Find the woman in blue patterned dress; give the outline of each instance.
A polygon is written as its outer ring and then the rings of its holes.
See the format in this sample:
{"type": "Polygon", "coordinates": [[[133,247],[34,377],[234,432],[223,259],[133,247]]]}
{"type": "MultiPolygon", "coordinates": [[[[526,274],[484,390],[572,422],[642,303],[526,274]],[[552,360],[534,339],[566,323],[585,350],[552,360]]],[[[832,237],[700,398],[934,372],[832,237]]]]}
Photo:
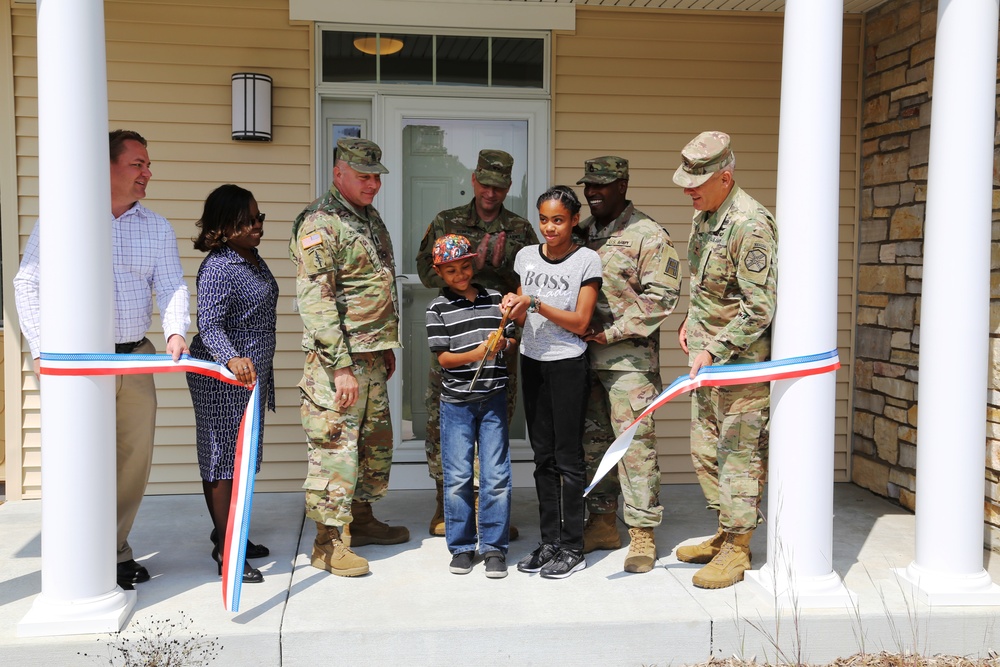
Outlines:
{"type": "MultiPolygon", "coordinates": [[[[201,230],[194,242],[195,249],[209,253],[200,266],[197,277],[197,322],[199,331],[190,344],[191,356],[224,364],[247,386],[260,381],[261,433],[262,438],[264,406],[274,410],[273,360],[275,349],[277,283],[256,249],[262,239],[264,218],[251,192],[229,183],[214,190],[207,198],[202,216],[197,225],[201,230]]],[[[197,430],[197,450],[205,497],[214,526],[211,537],[215,545],[211,555],[222,568],[221,547],[225,542],[233,484],[233,473],[238,429],[249,395],[248,388],[224,383],[206,376],[188,373],[187,378],[195,411],[197,430]]],[[[258,583],[264,581],[260,571],[244,563],[243,583],[258,583]]],[[[246,552],[248,558],[263,557],[270,553],[266,547],[248,542],[246,552]]],[[[260,470],[261,454],[259,450],[255,470],[260,470]]]]}

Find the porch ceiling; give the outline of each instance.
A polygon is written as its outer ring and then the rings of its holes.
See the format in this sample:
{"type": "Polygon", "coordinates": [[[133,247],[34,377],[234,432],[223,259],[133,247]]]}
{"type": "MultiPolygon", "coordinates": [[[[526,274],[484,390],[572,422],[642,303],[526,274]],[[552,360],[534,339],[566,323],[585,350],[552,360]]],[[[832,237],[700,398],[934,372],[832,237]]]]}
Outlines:
{"type": "MultiPolygon", "coordinates": [[[[494,0],[501,2],[547,2],[626,7],[696,10],[719,10],[769,12],[780,12],[784,10],[785,0],[494,0]]],[[[888,0],[844,0],[844,12],[849,13],[864,13],[883,4],[888,0]]]]}

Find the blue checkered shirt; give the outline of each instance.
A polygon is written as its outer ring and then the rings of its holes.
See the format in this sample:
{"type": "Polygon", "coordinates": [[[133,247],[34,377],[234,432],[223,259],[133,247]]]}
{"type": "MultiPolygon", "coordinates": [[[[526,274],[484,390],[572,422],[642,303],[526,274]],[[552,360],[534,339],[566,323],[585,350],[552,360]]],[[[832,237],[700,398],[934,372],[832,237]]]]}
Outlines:
{"type": "MultiPolygon", "coordinates": [[[[189,292],[183,276],[174,230],[168,220],[137,203],[118,218],[113,219],[112,226],[116,318],[115,343],[137,342],[145,336],[152,322],[152,293],[155,289],[166,340],[175,333],[185,337],[190,324],[189,292]]],[[[39,231],[37,222],[27,243],[18,272],[14,279],[15,299],[22,332],[28,341],[32,357],[37,358],[40,353],[39,260],[39,231]]]]}

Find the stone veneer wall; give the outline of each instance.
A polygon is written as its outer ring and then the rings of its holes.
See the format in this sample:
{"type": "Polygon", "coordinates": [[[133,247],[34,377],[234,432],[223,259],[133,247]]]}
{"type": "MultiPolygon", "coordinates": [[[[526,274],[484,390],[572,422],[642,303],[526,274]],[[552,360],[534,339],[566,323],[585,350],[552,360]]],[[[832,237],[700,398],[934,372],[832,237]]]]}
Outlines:
{"type": "MultiPolygon", "coordinates": [[[[859,228],[858,291],[854,400],[852,479],[856,484],[893,499],[912,511],[915,506],[915,490],[919,316],[922,269],[922,241],[925,210],[934,48],[938,0],[892,0],[867,14],[863,82],[861,217],[859,228]]],[[[994,189],[993,256],[991,282],[991,365],[986,452],[985,517],[992,534],[1000,523],[1000,307],[1000,252],[996,241],[1000,236],[1000,199],[994,189]]]]}

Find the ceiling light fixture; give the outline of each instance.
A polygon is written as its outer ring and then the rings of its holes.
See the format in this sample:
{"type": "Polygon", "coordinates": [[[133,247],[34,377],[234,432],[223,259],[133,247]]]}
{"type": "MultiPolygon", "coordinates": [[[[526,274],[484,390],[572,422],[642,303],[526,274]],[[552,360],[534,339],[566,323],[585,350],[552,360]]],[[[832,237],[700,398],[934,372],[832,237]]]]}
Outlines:
{"type": "Polygon", "coordinates": [[[390,55],[399,52],[404,46],[402,40],[386,37],[379,37],[372,36],[368,37],[359,37],[353,40],[354,47],[364,53],[371,55],[390,55]]]}

